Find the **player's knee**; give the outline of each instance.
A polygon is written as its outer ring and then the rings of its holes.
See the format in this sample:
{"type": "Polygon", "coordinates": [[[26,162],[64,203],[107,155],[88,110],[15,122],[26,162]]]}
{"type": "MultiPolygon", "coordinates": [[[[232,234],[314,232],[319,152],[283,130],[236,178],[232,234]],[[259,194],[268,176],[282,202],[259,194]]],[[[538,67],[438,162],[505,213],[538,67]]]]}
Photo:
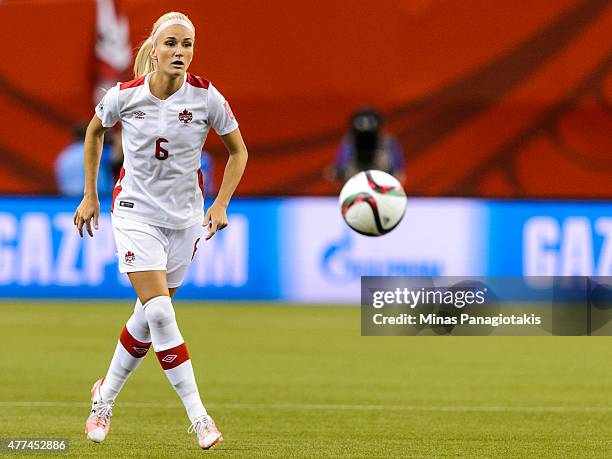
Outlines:
{"type": "Polygon", "coordinates": [[[172,323],[175,319],[175,313],[169,296],[159,296],[150,300],[143,305],[146,317],[150,327],[160,328],[172,323]]]}

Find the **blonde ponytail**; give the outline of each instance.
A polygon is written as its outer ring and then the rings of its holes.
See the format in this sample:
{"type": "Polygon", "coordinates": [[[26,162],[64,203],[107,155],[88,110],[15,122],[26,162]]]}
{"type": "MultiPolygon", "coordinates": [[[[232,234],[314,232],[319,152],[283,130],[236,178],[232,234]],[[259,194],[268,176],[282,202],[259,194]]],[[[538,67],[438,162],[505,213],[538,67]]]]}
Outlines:
{"type": "Polygon", "coordinates": [[[151,51],[153,47],[152,38],[155,33],[161,24],[168,20],[175,19],[185,20],[192,25],[194,32],[195,28],[189,18],[185,14],[178,12],[168,12],[160,17],[154,24],[150,37],[145,40],[141,45],[134,62],[134,72],[135,78],[138,78],[156,70],[156,65],[151,56],[151,51]]]}
{"type": "Polygon", "coordinates": [[[155,63],[150,54],[153,46],[150,38],[144,41],[141,46],[139,50],[135,59],[134,66],[134,74],[135,78],[138,78],[149,73],[154,71],[156,67],[155,63]]]}

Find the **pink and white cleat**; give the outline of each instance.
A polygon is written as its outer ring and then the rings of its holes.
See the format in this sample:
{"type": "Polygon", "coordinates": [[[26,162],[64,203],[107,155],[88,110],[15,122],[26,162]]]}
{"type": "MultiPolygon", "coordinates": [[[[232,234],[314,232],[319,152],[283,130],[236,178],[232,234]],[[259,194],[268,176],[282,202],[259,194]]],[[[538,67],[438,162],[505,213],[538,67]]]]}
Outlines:
{"type": "Polygon", "coordinates": [[[100,390],[104,377],[95,382],[92,388],[91,393],[92,406],[91,413],[86,422],[85,431],[89,440],[100,444],[106,437],[110,429],[110,418],[112,415],[113,402],[104,402],[101,397],[100,390]]]}
{"type": "Polygon", "coordinates": [[[188,430],[188,433],[195,432],[197,436],[199,445],[203,449],[209,449],[213,447],[219,442],[223,441],[223,437],[217,428],[212,418],[208,415],[204,415],[194,420],[188,430]]]}

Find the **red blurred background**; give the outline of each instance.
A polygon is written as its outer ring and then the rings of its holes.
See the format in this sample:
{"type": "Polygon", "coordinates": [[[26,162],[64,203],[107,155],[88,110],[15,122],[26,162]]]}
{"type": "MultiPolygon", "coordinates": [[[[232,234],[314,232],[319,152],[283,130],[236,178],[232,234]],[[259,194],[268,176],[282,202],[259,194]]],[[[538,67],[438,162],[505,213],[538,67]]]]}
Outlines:
{"type": "MultiPolygon", "coordinates": [[[[337,193],[339,185],[323,180],[322,169],[332,161],[351,112],[363,104],[375,105],[385,114],[389,130],[399,137],[406,155],[406,189],[411,196],[442,196],[612,198],[612,3],[606,0],[538,0],[523,2],[475,0],[468,2],[445,0],[332,1],[288,2],[279,0],[218,2],[126,0],[118,3],[129,19],[132,47],[136,47],[149,34],[152,24],[162,13],[176,9],[188,14],[197,27],[196,56],[190,71],[210,79],[230,100],[251,154],[247,172],[237,192],[242,195],[316,195],[337,193]]],[[[57,153],[71,141],[74,123],[93,117],[95,2],[82,0],[34,1],[8,0],[0,3],[0,34],[3,45],[0,78],[0,194],[44,194],[56,192],[53,165],[57,153]]],[[[207,146],[219,163],[226,155],[218,139],[211,134],[207,146]]],[[[219,183],[223,168],[216,167],[219,183]]]]}

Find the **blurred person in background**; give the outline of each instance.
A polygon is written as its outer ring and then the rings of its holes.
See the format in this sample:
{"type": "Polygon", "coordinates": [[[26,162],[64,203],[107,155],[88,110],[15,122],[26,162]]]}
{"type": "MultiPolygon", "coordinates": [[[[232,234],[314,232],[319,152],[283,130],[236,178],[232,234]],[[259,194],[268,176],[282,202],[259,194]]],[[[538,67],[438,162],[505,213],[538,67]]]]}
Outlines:
{"type": "MultiPolygon", "coordinates": [[[[85,185],[84,162],[84,148],[85,136],[87,128],[87,124],[81,124],[74,130],[74,141],[60,152],[55,161],[55,173],[58,191],[63,195],[70,196],[82,196],[85,185]]],[[[108,142],[104,142],[101,155],[100,167],[98,175],[98,195],[105,197],[110,196],[114,185],[111,169],[111,162],[113,155],[113,149],[108,142]]]]}
{"type": "Polygon", "coordinates": [[[104,132],[121,121],[124,164],[113,194],[111,212],[113,231],[118,252],[119,270],[127,275],[138,297],[132,314],[122,331],[106,375],[92,386],[92,409],[85,426],[86,437],[95,442],[103,442],[110,430],[110,419],[115,400],[128,378],[137,368],[151,345],[169,381],[181,399],[191,423],[188,432],[195,432],[200,448],[207,449],[224,440],[201,400],[188,350],[178,326],[172,300],[196,252],[204,225],[208,230],[207,240],[228,225],[227,207],[245,169],[248,153],[229,103],[209,81],[187,72],[194,54],[195,28],[187,16],[177,12],[163,14],[155,23],[150,36],[142,45],[135,60],[134,71],[136,79],[111,88],[97,106],[85,138],[85,194],[74,216],[74,222],[82,238],[84,225],[88,234],[93,237],[92,227],[97,229],[100,210],[96,180],[104,132]],[[215,200],[204,216],[203,177],[201,171],[201,151],[211,127],[219,135],[229,154],[222,183],[215,200]]]}
{"type": "Polygon", "coordinates": [[[112,155],[110,161],[110,167],[112,178],[114,184],[119,180],[124,159],[122,143],[121,136],[121,131],[120,126],[116,126],[112,129],[111,136],[110,136],[112,140],[109,141],[113,144],[112,155]]]}
{"type": "Polygon", "coordinates": [[[350,118],[348,130],[338,148],[335,162],[325,174],[328,178],[337,180],[343,183],[359,172],[373,169],[383,171],[395,176],[402,184],[405,178],[404,169],[405,163],[403,150],[398,140],[390,134],[383,130],[383,120],[378,111],[368,107],[354,112],[350,118]]]}
{"type": "Polygon", "coordinates": [[[216,192],[214,176],[214,160],[211,154],[207,150],[203,149],[201,157],[201,169],[203,178],[204,188],[204,195],[206,199],[210,198],[214,198],[216,192]]]}

